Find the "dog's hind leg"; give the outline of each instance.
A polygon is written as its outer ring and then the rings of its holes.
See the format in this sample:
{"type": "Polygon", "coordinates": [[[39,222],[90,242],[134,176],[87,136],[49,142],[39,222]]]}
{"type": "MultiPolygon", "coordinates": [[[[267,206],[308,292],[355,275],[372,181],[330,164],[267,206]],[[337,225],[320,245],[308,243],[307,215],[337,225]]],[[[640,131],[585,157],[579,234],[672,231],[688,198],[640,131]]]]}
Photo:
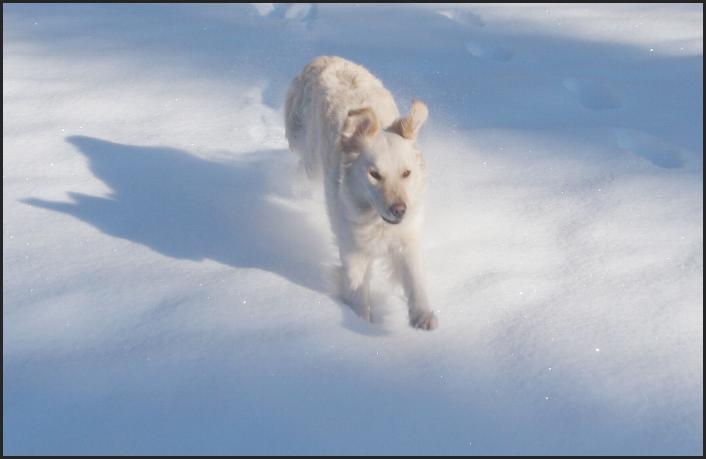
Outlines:
{"type": "Polygon", "coordinates": [[[360,253],[345,254],[341,252],[341,258],[343,265],[341,269],[340,282],[340,293],[343,299],[359,316],[368,321],[372,321],[372,308],[370,300],[370,284],[372,261],[368,255],[360,253]]]}

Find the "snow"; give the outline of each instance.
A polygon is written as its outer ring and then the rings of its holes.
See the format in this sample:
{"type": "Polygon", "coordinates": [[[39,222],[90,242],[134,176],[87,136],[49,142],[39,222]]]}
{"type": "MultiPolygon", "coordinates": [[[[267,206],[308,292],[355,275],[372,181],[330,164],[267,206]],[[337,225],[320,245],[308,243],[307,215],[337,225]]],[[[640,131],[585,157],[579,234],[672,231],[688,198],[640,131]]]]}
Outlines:
{"type": "Polygon", "coordinates": [[[12,454],[697,454],[703,453],[703,69],[702,4],[543,5],[63,4],[8,4],[3,11],[3,453],[12,454]],[[376,283],[380,323],[366,324],[328,293],[329,267],[337,261],[320,194],[296,175],[297,159],[286,150],[282,118],[283,99],[288,83],[313,56],[334,53],[365,65],[384,81],[404,111],[414,95],[429,104],[430,118],[420,140],[430,173],[423,249],[430,297],[441,327],[430,334],[409,328],[400,292],[386,293],[383,280],[376,283]]]}

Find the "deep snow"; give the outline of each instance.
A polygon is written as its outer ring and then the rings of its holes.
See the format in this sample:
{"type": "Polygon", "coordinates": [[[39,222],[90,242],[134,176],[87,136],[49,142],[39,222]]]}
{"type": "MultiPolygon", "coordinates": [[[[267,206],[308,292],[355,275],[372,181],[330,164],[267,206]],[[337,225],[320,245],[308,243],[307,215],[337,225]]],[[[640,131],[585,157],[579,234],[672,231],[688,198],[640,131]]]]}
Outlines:
{"type": "Polygon", "coordinates": [[[10,5],[3,5],[3,446],[4,454],[216,454],[419,453],[440,454],[702,454],[703,424],[703,45],[702,5],[250,5],[10,5]],[[286,150],[282,118],[283,97],[289,82],[313,56],[334,53],[363,64],[383,80],[405,112],[413,95],[427,102],[431,115],[420,141],[430,172],[424,251],[430,296],[441,326],[430,334],[408,328],[403,300],[377,286],[383,323],[367,325],[327,292],[328,269],[336,261],[320,193],[296,178],[297,159],[286,150]]]}

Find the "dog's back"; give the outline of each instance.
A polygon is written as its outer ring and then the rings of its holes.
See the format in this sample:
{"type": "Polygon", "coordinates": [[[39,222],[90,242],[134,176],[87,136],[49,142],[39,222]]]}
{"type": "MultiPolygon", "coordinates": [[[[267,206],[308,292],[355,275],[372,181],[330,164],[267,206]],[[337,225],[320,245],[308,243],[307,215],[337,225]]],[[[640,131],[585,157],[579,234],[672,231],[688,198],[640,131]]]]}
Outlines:
{"type": "Polygon", "coordinates": [[[364,67],[336,56],[322,56],[311,61],[291,83],[285,103],[285,121],[286,135],[290,149],[300,154],[307,173],[310,178],[319,178],[323,171],[335,171],[341,162],[336,148],[342,126],[350,110],[369,107],[374,110],[383,126],[389,125],[400,115],[393,98],[380,81],[376,78],[364,67]]]}

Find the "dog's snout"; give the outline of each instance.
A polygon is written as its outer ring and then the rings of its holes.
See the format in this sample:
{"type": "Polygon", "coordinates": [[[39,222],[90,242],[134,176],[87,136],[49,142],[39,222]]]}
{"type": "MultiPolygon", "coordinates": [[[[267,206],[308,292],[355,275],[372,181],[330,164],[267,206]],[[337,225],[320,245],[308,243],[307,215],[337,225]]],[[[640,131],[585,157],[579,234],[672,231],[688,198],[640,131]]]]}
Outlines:
{"type": "Polygon", "coordinates": [[[390,210],[393,215],[398,218],[402,218],[404,216],[407,207],[405,203],[401,202],[397,202],[390,207],[390,210]]]}

